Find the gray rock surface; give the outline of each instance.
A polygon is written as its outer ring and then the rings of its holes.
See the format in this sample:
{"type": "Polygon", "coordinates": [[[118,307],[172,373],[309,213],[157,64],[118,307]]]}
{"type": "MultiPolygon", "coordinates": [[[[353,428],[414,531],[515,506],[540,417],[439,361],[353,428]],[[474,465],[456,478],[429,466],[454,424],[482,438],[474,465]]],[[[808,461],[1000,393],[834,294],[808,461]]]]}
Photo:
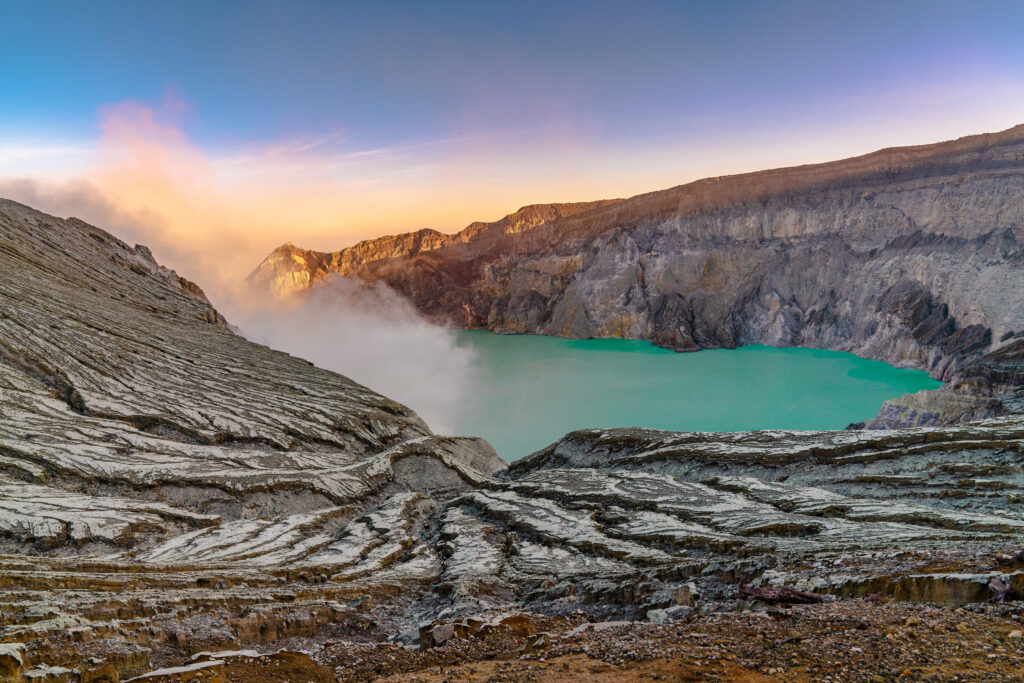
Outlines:
{"type": "MultiPolygon", "coordinates": [[[[600,620],[665,618],[700,612],[735,606],[738,583],[788,585],[848,597],[880,592],[902,599],[960,603],[982,599],[993,576],[1019,592],[1024,571],[994,558],[1024,542],[1024,421],[1012,415],[955,427],[873,431],[699,434],[585,429],[507,468],[480,439],[437,437],[408,409],[342,377],[236,336],[195,286],[97,228],[0,201],[0,641],[15,644],[23,671],[61,670],[66,680],[112,679],[179,663],[200,651],[313,646],[330,641],[378,642],[411,631],[432,634],[434,618],[491,624],[523,609],[551,617],[580,612],[600,620]]],[[[969,360],[1012,387],[1018,360],[1011,347],[969,360]]]]}
{"type": "MultiPolygon", "coordinates": [[[[503,464],[486,444],[475,439],[436,438],[412,411],[347,379],[290,356],[250,342],[232,332],[194,284],[157,265],[144,247],[132,248],[100,230],[73,219],[63,221],[8,201],[0,205],[0,364],[0,462],[12,492],[14,479],[34,484],[30,498],[46,500],[52,511],[37,513],[42,522],[24,537],[38,543],[69,533],[58,524],[57,507],[79,505],[90,496],[109,496],[150,519],[155,516],[189,526],[206,526],[214,519],[232,520],[300,513],[372,499],[400,490],[457,491],[477,485],[503,464]],[[127,506],[124,496],[161,504],[127,506]]],[[[141,547],[162,525],[136,523],[140,535],[128,539],[96,522],[94,539],[141,547]]],[[[85,542],[91,532],[75,527],[70,537],[85,542]]]]}

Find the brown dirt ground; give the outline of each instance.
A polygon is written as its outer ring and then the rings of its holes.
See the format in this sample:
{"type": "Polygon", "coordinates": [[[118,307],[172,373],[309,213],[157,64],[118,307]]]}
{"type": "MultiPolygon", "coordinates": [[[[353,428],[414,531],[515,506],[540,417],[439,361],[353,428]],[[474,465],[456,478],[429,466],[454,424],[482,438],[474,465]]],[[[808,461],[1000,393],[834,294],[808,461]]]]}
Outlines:
{"type": "Polygon", "coordinates": [[[573,630],[580,620],[537,619],[547,631],[529,636],[501,627],[472,638],[455,638],[432,650],[420,652],[389,644],[330,643],[312,656],[284,652],[257,658],[231,658],[223,666],[184,675],[150,680],[168,683],[209,681],[215,683],[358,681],[417,682],[549,681],[553,682],[658,680],[675,681],[863,681],[874,683],[896,680],[958,681],[1024,681],[1024,605],[978,606],[970,609],[904,604],[879,605],[858,599],[836,603],[700,615],[667,625],[638,623],[573,630]]]}

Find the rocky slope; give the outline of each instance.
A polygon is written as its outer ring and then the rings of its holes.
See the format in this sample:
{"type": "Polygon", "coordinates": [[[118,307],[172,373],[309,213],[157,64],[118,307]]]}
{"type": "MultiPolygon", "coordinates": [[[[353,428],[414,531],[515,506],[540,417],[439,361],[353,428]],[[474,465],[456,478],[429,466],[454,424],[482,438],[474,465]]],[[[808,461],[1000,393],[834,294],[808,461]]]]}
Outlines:
{"type": "Polygon", "coordinates": [[[278,298],[285,298],[302,291],[331,275],[350,276],[359,275],[368,265],[431,254],[440,250],[468,245],[474,251],[485,245],[489,248],[501,248],[506,242],[508,236],[524,233],[546,224],[614,204],[621,200],[605,200],[593,202],[528,206],[493,223],[475,222],[456,234],[446,234],[428,229],[364,241],[338,252],[329,253],[304,250],[288,242],[272,252],[246,280],[250,287],[278,298]]]}
{"type": "MultiPolygon", "coordinates": [[[[577,643],[585,621],[619,619],[659,622],[709,620],[741,608],[763,607],[747,587],[782,586],[844,601],[867,595],[954,605],[1019,596],[1024,587],[1024,444],[1024,422],[1011,416],[953,428],[867,432],[682,434],[635,430],[579,431],[508,469],[482,440],[437,437],[408,409],[342,377],[236,336],[194,285],[155,263],[145,247],[130,247],[97,228],[2,201],[0,215],[0,674],[8,680],[113,681],[163,666],[172,669],[150,680],[196,680],[218,666],[259,679],[287,668],[295,678],[360,680],[395,672],[386,662],[425,666],[472,651],[475,657],[520,656],[557,647],[539,631],[562,630],[577,643]],[[404,646],[442,649],[417,660],[404,646]],[[244,648],[256,651],[214,656],[200,652],[244,648]],[[271,654],[283,647],[300,648],[311,655],[271,654]]],[[[990,375],[1014,382],[1014,351],[976,359],[990,375]]],[[[938,610],[936,619],[954,619],[956,612],[938,610]]]]}
{"type": "Polygon", "coordinates": [[[647,339],[672,349],[691,350],[756,343],[824,347],[927,370],[937,378],[969,387],[966,399],[939,392],[927,406],[891,406],[874,426],[951,422],[1001,414],[1006,406],[991,395],[1017,391],[1020,377],[1001,383],[973,361],[1024,335],[1024,125],[1003,132],[925,146],[890,149],[839,162],[709,179],[624,200],[582,205],[528,207],[492,225],[475,224],[451,237],[427,231],[366,242],[330,255],[286,246],[275,251],[248,277],[248,285],[282,296],[302,291],[330,274],[383,280],[436,320],[465,327],[483,326],[499,332],[647,339]],[[536,218],[523,224],[523,213],[536,218]]]}

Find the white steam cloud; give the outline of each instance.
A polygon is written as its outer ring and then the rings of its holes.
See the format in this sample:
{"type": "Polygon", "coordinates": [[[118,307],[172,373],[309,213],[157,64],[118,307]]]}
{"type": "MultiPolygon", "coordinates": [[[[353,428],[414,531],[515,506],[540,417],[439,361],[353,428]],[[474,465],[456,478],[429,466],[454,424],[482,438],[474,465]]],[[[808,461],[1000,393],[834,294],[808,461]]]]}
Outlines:
{"type": "Polygon", "coordinates": [[[314,287],[295,301],[272,307],[235,312],[227,318],[251,340],[308,360],[320,367],[340,373],[415,410],[436,433],[452,433],[465,406],[473,383],[475,354],[470,348],[458,346],[454,332],[427,322],[409,302],[382,283],[371,283],[336,277],[314,287]]]}

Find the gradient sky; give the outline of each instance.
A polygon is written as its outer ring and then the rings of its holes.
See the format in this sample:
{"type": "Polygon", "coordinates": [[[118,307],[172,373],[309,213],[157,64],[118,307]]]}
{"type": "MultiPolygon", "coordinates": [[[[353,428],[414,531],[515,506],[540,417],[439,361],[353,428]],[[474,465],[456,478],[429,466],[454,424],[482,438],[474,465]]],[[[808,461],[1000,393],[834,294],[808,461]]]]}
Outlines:
{"type": "Polygon", "coordinates": [[[493,220],[527,203],[626,196],[709,176],[840,158],[886,146],[930,142],[1024,124],[1024,2],[865,1],[843,2],[343,2],[38,2],[0,4],[0,193],[58,213],[76,212],[129,237],[144,237],[178,269],[203,269],[180,250],[182,241],[232,250],[229,278],[254,265],[265,251],[286,240],[332,250],[373,235],[424,227],[455,230],[474,220],[493,220]]]}

